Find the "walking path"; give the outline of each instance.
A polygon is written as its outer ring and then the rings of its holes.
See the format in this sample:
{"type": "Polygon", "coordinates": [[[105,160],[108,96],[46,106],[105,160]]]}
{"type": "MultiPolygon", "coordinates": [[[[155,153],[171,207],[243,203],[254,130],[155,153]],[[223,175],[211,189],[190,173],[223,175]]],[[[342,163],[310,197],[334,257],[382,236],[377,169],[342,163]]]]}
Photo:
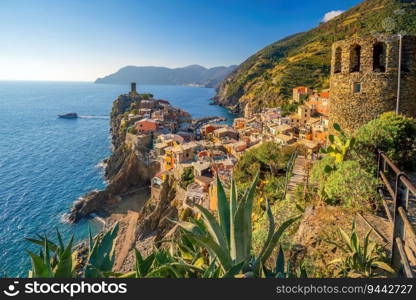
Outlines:
{"type": "Polygon", "coordinates": [[[287,195],[291,198],[289,199],[294,199],[296,189],[298,185],[303,185],[305,182],[307,178],[307,166],[312,161],[302,156],[298,156],[295,161],[294,166],[292,172],[292,176],[288,184],[288,190],[287,195]]]}

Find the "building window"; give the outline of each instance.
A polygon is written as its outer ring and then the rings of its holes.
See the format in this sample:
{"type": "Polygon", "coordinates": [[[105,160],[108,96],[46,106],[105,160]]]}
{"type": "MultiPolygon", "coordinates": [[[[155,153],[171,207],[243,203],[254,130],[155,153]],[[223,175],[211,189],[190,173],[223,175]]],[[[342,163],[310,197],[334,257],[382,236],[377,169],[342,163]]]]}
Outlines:
{"type": "Polygon", "coordinates": [[[361,89],[362,89],[361,83],[357,82],[353,84],[353,92],[356,93],[361,93],[361,89]]]}
{"type": "Polygon", "coordinates": [[[341,73],[342,67],[342,62],[341,64],[342,58],[342,51],[341,47],[337,47],[335,53],[335,58],[334,73],[341,73]]]}
{"type": "Polygon", "coordinates": [[[360,72],[361,64],[361,46],[357,45],[356,45],[351,48],[350,57],[350,72],[360,72]]]}
{"type": "Polygon", "coordinates": [[[386,70],[386,44],[381,42],[374,44],[373,53],[373,71],[376,72],[385,72],[386,70]]]}

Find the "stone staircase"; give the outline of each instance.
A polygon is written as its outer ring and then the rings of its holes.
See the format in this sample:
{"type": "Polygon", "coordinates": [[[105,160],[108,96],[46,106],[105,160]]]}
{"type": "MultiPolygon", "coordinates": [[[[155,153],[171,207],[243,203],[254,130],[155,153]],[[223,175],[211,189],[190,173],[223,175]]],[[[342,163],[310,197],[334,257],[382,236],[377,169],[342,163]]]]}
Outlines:
{"type": "Polygon", "coordinates": [[[289,198],[290,199],[294,199],[295,193],[297,186],[302,185],[302,187],[305,183],[307,179],[307,170],[308,166],[311,162],[312,161],[308,159],[303,156],[298,156],[294,162],[294,166],[292,172],[292,176],[289,181],[288,186],[287,194],[289,198]]]}

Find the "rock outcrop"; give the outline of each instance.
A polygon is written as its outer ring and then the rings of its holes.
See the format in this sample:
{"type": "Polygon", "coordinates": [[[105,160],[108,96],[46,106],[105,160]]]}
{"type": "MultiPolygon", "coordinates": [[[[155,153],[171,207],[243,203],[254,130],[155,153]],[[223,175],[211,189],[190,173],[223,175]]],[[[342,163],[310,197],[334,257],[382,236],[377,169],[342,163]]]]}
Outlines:
{"type": "Polygon", "coordinates": [[[149,186],[150,180],[160,168],[157,162],[150,162],[146,159],[147,155],[145,148],[142,153],[125,146],[124,142],[126,133],[126,126],[129,126],[123,120],[122,116],[130,108],[131,104],[140,100],[140,95],[136,93],[129,94],[120,96],[114,101],[111,115],[110,128],[112,135],[113,154],[105,161],[105,177],[108,182],[107,186],[104,190],[89,192],[74,203],[68,218],[70,222],[74,223],[94,212],[107,212],[107,208],[119,200],[119,196],[135,189],[145,186],[149,186]]]}

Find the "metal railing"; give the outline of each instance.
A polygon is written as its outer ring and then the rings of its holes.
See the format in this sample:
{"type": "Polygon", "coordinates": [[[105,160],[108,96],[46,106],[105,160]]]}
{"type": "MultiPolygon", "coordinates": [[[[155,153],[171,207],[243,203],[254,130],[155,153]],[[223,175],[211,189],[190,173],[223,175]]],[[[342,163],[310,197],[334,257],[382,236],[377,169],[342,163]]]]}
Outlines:
{"type": "Polygon", "coordinates": [[[392,232],[390,240],[391,250],[391,265],[397,270],[402,270],[405,276],[411,278],[415,277],[409,262],[409,257],[406,249],[410,249],[409,246],[416,244],[416,236],[415,231],[408,217],[409,201],[413,201],[416,196],[416,188],[408,178],[406,174],[399,169],[383,152],[378,151],[378,164],[377,175],[383,184],[379,189],[385,211],[389,221],[392,226],[392,232]]]}

